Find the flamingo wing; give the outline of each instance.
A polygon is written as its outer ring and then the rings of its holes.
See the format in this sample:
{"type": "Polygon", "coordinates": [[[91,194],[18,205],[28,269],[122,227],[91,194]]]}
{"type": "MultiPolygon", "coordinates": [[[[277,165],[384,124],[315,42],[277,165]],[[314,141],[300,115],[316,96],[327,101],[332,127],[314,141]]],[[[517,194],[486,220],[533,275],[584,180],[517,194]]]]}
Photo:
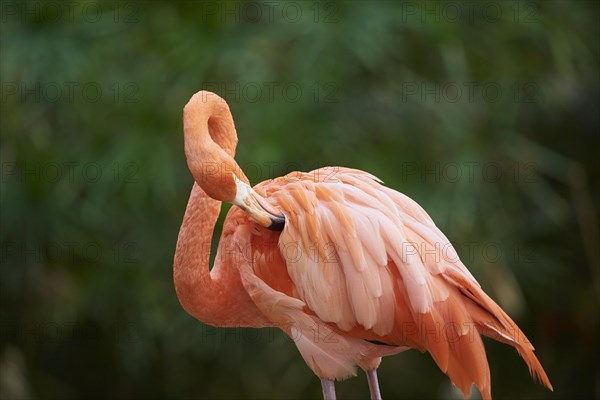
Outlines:
{"type": "MultiPolygon", "coordinates": [[[[280,208],[286,217],[286,225],[278,239],[278,258],[269,260],[264,256],[275,252],[262,249],[254,261],[251,279],[248,271],[241,274],[244,284],[254,300],[266,304],[258,293],[265,293],[266,286],[286,297],[301,300],[295,307],[296,323],[302,313],[310,316],[312,322],[330,327],[340,337],[361,339],[401,346],[411,346],[430,353],[440,368],[465,395],[469,396],[471,384],[475,382],[485,399],[490,397],[490,372],[479,332],[514,346],[527,363],[531,372],[546,386],[551,388],[549,381],[533,352],[533,347],[516,325],[485,293],[461,261],[449,241],[423,209],[409,197],[382,185],[379,179],[362,171],[336,167],[327,167],[308,173],[294,173],[257,186],[256,190],[280,208]],[[255,279],[272,280],[265,286],[257,285],[255,279]],[[279,273],[280,279],[271,279],[279,273]]],[[[371,356],[381,356],[371,347],[352,361],[359,364],[367,352],[371,356]]],[[[336,357],[341,357],[340,348],[322,348],[324,352],[338,352],[336,357]]]]}
{"type": "Polygon", "coordinates": [[[463,281],[479,286],[467,269],[460,262],[451,244],[421,207],[405,195],[387,188],[374,176],[360,171],[342,168],[327,168],[293,178],[284,177],[288,182],[268,195],[286,215],[286,226],[279,239],[279,245],[289,274],[301,299],[324,321],[335,324],[346,332],[359,326],[383,337],[393,332],[398,293],[402,295],[410,314],[424,314],[431,311],[435,303],[447,300],[450,293],[445,285],[436,285],[436,276],[440,276],[449,268],[463,281]]]}
{"type": "Polygon", "coordinates": [[[311,312],[306,312],[308,307],[304,301],[299,299],[296,292],[290,293],[291,287],[281,273],[285,268],[285,263],[276,249],[271,246],[270,233],[254,229],[256,225],[244,223],[245,215],[237,214],[243,220],[233,228],[232,242],[235,247],[235,253],[239,256],[236,260],[242,284],[258,308],[269,321],[265,326],[273,325],[279,327],[292,338],[309,367],[320,377],[328,379],[342,379],[356,374],[356,366],[385,355],[392,355],[407,349],[404,347],[384,347],[356,338],[342,335],[333,327],[326,324],[311,312]],[[261,278],[261,272],[274,272],[275,275],[268,273],[261,278]],[[261,270],[267,266],[270,270],[261,270]]]}

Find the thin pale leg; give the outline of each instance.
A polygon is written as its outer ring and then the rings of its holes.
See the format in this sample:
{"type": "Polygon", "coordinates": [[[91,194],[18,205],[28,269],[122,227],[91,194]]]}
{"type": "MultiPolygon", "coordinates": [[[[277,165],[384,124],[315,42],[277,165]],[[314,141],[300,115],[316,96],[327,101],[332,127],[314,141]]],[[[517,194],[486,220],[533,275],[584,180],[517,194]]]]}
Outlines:
{"type": "Polygon", "coordinates": [[[335,386],[333,380],[321,379],[321,380],[323,395],[324,400],[336,400],[335,386]]]}
{"type": "Polygon", "coordinates": [[[376,368],[365,372],[366,373],[370,392],[371,400],[382,400],[382,399],[379,387],[377,373],[377,369],[376,368]]]}

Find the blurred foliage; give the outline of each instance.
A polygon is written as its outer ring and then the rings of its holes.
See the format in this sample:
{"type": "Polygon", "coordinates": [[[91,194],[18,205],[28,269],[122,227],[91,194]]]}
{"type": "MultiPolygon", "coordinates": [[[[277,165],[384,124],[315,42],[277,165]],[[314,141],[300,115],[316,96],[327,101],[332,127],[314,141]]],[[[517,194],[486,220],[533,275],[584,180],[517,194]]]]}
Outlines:
{"type": "MultiPolygon", "coordinates": [[[[456,246],[462,258],[487,291],[512,315],[530,338],[555,387],[554,394],[531,382],[524,364],[510,347],[486,340],[495,398],[600,398],[598,355],[599,257],[598,252],[599,2],[351,2],[6,2],[1,2],[1,226],[0,397],[4,399],[54,398],[320,398],[319,381],[304,364],[292,341],[275,329],[210,329],[182,311],[173,289],[171,268],[177,235],[192,182],[183,153],[181,108],[195,91],[205,87],[222,95],[231,106],[240,139],[237,159],[254,183],[297,169],[309,170],[326,165],[342,165],[367,170],[421,203],[456,246]]],[[[429,356],[412,351],[384,360],[380,369],[381,388],[386,398],[448,398],[458,396],[429,356]]],[[[340,398],[366,398],[369,390],[362,376],[336,385],[340,398]]]]}

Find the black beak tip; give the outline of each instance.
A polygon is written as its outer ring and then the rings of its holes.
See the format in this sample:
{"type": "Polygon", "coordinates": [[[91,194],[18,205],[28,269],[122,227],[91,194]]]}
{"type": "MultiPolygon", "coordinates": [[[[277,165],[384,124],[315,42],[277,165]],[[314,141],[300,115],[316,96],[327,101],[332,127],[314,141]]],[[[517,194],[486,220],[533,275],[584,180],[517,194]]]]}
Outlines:
{"type": "Polygon", "coordinates": [[[282,216],[271,216],[270,219],[271,220],[271,224],[268,228],[269,230],[276,231],[282,231],[285,225],[285,218],[282,214],[282,216]]]}

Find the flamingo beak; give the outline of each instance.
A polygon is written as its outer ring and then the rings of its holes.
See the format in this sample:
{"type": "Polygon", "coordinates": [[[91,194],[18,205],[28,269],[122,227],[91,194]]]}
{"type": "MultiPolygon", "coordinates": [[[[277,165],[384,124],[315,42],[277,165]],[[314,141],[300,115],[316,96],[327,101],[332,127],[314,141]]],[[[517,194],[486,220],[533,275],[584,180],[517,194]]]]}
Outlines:
{"type": "Polygon", "coordinates": [[[234,176],[237,188],[236,196],[232,203],[242,209],[254,220],[260,225],[270,230],[279,231],[283,230],[285,223],[285,216],[279,211],[272,206],[261,196],[257,193],[247,184],[241,181],[234,176]]]}

